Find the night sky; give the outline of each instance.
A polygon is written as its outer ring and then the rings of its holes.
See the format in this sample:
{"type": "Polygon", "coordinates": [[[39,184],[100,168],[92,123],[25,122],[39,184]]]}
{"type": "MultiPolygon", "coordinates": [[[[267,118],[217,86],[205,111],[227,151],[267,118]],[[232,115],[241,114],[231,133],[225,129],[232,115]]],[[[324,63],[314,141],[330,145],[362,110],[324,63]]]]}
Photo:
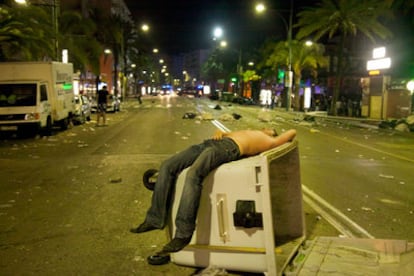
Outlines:
{"type": "MultiPolygon", "coordinates": [[[[271,38],[284,41],[287,37],[286,25],[283,23],[282,16],[288,23],[290,0],[263,0],[268,8],[266,14],[256,15],[254,8],[256,0],[177,0],[173,1],[157,0],[124,0],[132,13],[134,20],[137,24],[146,23],[150,25],[151,29],[143,38],[143,43],[149,48],[160,48],[160,53],[169,54],[185,53],[192,50],[212,48],[215,44],[212,38],[213,28],[220,25],[224,30],[224,37],[231,49],[241,49],[245,52],[251,52],[260,47],[267,38],[271,38]]],[[[393,58],[394,70],[399,71],[405,74],[411,70],[414,75],[414,67],[411,63],[414,57],[412,49],[414,42],[414,22],[407,11],[402,8],[393,20],[388,20],[387,24],[394,36],[386,42],[387,49],[393,58]]],[[[295,14],[307,7],[315,6],[320,0],[293,0],[295,14]]],[[[367,48],[374,45],[370,42],[367,48]]],[[[296,20],[294,16],[293,24],[296,20]]]]}
{"type": "MultiPolygon", "coordinates": [[[[170,54],[174,54],[213,46],[212,33],[215,26],[221,26],[224,30],[224,36],[230,47],[241,48],[257,47],[269,34],[284,40],[287,36],[285,24],[274,10],[278,10],[288,22],[290,1],[268,1],[268,13],[260,15],[255,14],[254,7],[255,1],[251,0],[182,0],[178,1],[144,0],[139,1],[133,0],[124,0],[132,13],[134,20],[137,24],[146,23],[150,25],[151,29],[145,39],[163,52],[170,54]]],[[[310,6],[314,1],[295,1],[295,11],[304,5],[299,2],[304,2],[310,6]]]]}

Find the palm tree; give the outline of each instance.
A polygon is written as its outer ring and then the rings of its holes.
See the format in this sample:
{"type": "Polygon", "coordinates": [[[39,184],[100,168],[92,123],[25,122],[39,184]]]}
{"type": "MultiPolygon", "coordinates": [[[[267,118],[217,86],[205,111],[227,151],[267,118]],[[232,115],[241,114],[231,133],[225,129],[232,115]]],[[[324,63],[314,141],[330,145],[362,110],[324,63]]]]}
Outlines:
{"type": "MultiPolygon", "coordinates": [[[[291,63],[294,74],[294,100],[295,98],[294,106],[295,110],[298,110],[300,106],[299,90],[302,77],[303,70],[310,70],[312,75],[316,77],[319,68],[327,67],[328,63],[327,57],[323,56],[324,48],[322,44],[313,43],[311,46],[307,46],[303,41],[296,40],[292,40],[291,43],[292,58],[291,63]]],[[[289,44],[286,40],[278,43],[270,42],[265,46],[264,52],[266,57],[265,64],[275,70],[281,66],[285,66],[288,67],[289,61],[289,44]]]]}
{"type": "Polygon", "coordinates": [[[202,68],[201,72],[202,78],[208,80],[211,86],[213,93],[216,89],[216,83],[219,78],[224,78],[224,68],[222,60],[219,57],[221,52],[217,49],[215,49],[209,56],[207,60],[202,64],[202,68]]]}
{"type": "Polygon", "coordinates": [[[31,61],[50,59],[55,56],[54,49],[54,32],[52,26],[50,15],[41,7],[33,6],[10,8],[1,4],[0,9],[0,61],[15,60],[22,61],[26,60],[31,61]]]}
{"type": "Polygon", "coordinates": [[[97,6],[92,15],[93,19],[100,28],[96,34],[96,39],[103,45],[110,47],[114,58],[114,62],[113,66],[114,70],[114,95],[119,96],[118,85],[118,80],[119,66],[125,66],[125,64],[120,64],[120,61],[122,61],[125,54],[125,31],[124,33],[125,26],[130,23],[120,16],[115,14],[107,15],[107,13],[101,12],[97,6]]]}
{"type": "Polygon", "coordinates": [[[71,62],[74,63],[74,67],[85,71],[90,69],[97,77],[100,73],[100,67],[99,60],[103,50],[102,45],[94,39],[91,39],[95,34],[97,30],[97,26],[91,19],[83,17],[78,11],[63,11],[59,19],[59,45],[64,45],[69,51],[71,58],[71,62]]]}
{"type": "Polygon", "coordinates": [[[339,36],[339,40],[337,56],[338,59],[336,71],[336,79],[331,106],[331,113],[336,115],[336,103],[338,99],[340,87],[343,77],[343,65],[344,51],[346,39],[350,35],[355,36],[360,32],[374,42],[376,37],[383,39],[390,37],[391,33],[380,21],[381,16],[390,16],[390,1],[366,0],[321,0],[320,4],[316,7],[308,8],[303,11],[298,13],[299,20],[295,27],[300,27],[296,37],[300,39],[312,36],[316,41],[325,36],[330,39],[337,35],[339,36]]]}

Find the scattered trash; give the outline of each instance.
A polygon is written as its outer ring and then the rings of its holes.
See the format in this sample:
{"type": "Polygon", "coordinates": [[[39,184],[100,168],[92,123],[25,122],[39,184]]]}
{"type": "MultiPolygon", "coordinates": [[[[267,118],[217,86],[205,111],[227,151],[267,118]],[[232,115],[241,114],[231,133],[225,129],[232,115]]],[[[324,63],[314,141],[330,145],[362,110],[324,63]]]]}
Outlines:
{"type": "Polygon", "coordinates": [[[272,119],[272,114],[269,112],[260,112],[258,116],[258,120],[264,122],[270,122],[272,119]]]}
{"type": "Polygon", "coordinates": [[[222,114],[219,119],[223,121],[233,121],[234,119],[234,117],[232,115],[228,114],[222,114]]]}
{"type": "Polygon", "coordinates": [[[302,119],[305,121],[311,122],[315,122],[315,117],[314,116],[304,115],[306,116],[302,119]]]}
{"type": "Polygon", "coordinates": [[[311,127],[313,126],[313,123],[309,122],[305,122],[304,121],[297,123],[302,126],[311,127]]]}
{"type": "Polygon", "coordinates": [[[322,219],[322,217],[318,215],[317,217],[316,215],[316,220],[318,220],[318,221],[322,219]]]}
{"type": "Polygon", "coordinates": [[[391,175],[379,174],[379,178],[380,177],[388,179],[394,179],[394,176],[391,175]]]}
{"type": "Polygon", "coordinates": [[[414,130],[414,115],[413,115],[408,116],[408,117],[396,120],[396,119],[384,121],[381,122],[378,127],[384,129],[393,129],[397,131],[404,132],[413,132],[414,130]]]}
{"type": "Polygon", "coordinates": [[[397,125],[393,128],[396,130],[402,132],[410,132],[410,130],[409,126],[405,123],[401,123],[397,125]]]}
{"type": "Polygon", "coordinates": [[[204,120],[212,120],[214,119],[212,114],[210,113],[206,113],[208,112],[201,114],[201,119],[204,120]]]}
{"type": "Polygon", "coordinates": [[[353,210],[351,208],[347,208],[347,211],[350,212],[353,210]]]}
{"type": "Polygon", "coordinates": [[[196,116],[196,114],[191,112],[188,112],[184,114],[182,118],[185,119],[194,119],[196,116]]]}
{"type": "Polygon", "coordinates": [[[120,177],[118,178],[111,178],[110,181],[112,183],[118,183],[122,182],[122,178],[120,177]]]}
{"type": "Polygon", "coordinates": [[[136,262],[141,262],[145,260],[142,256],[135,256],[133,260],[136,262]]]}
{"type": "Polygon", "coordinates": [[[361,207],[361,208],[363,211],[374,212],[374,210],[370,209],[372,208],[366,207],[361,207]]]}
{"type": "Polygon", "coordinates": [[[216,267],[217,266],[211,266],[204,269],[198,273],[193,275],[198,276],[218,276],[229,275],[228,273],[225,269],[216,267]]]}
{"type": "Polygon", "coordinates": [[[403,203],[401,202],[389,199],[383,198],[384,199],[379,199],[380,202],[388,204],[399,205],[403,205],[403,203]]]}
{"type": "Polygon", "coordinates": [[[400,181],[399,184],[404,185],[405,185],[405,182],[404,181],[400,181]]]}
{"type": "Polygon", "coordinates": [[[240,114],[234,113],[232,115],[234,119],[239,120],[242,116],[240,114]]]}
{"type": "Polygon", "coordinates": [[[341,152],[337,149],[334,151],[337,153],[341,152]]]}
{"type": "Polygon", "coordinates": [[[320,130],[312,128],[310,130],[311,133],[316,133],[320,132],[320,130]]]}

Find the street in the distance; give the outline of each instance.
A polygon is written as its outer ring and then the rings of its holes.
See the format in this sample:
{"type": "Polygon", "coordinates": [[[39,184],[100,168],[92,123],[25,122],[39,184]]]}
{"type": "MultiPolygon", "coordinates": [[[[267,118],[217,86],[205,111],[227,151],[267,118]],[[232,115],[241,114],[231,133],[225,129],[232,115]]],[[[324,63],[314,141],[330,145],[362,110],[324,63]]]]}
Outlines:
{"type": "MultiPolygon", "coordinates": [[[[123,104],[121,112],[107,114],[107,127],[95,127],[94,116],[92,121],[63,131],[56,131],[53,136],[26,139],[12,138],[0,140],[1,183],[0,196],[0,270],[2,275],[31,274],[54,275],[80,274],[110,275],[192,275],[198,269],[179,266],[172,263],[162,266],[147,265],[146,258],[163,247],[167,239],[166,231],[158,230],[138,235],[130,233],[129,229],[141,222],[150,203],[151,192],[142,185],[142,176],[147,169],[157,168],[164,159],[186,147],[211,136],[215,129],[212,119],[219,121],[231,130],[272,126],[281,132],[290,128],[296,128],[298,132],[302,185],[327,202],[375,238],[414,240],[413,219],[414,213],[414,177],[412,173],[414,140],[413,134],[360,126],[351,122],[333,121],[323,118],[304,119],[304,115],[297,115],[279,110],[272,110],[202,99],[168,96],[144,97],[141,106],[134,98],[123,104]],[[192,119],[182,118],[188,111],[199,115],[192,119]],[[240,115],[239,120],[232,117],[234,113],[240,115]],[[222,109],[214,109],[219,104],[222,109]]],[[[322,215],[305,204],[305,217],[308,240],[318,236],[342,236],[339,230],[328,223],[322,215]]],[[[237,275],[244,275],[240,272],[228,272],[237,275]]]]}

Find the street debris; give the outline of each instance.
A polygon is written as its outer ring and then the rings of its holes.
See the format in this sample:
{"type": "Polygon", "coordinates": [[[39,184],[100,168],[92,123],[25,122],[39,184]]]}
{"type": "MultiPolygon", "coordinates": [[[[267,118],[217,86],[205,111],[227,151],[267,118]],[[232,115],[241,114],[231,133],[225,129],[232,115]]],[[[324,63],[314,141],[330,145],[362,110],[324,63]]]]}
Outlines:
{"type": "Polygon", "coordinates": [[[207,112],[201,114],[201,119],[204,120],[212,120],[214,119],[212,114],[207,112]]]}
{"type": "Polygon", "coordinates": [[[268,112],[260,112],[258,115],[258,120],[264,122],[270,122],[272,119],[272,113],[268,112]]]}
{"type": "Polygon", "coordinates": [[[182,118],[185,119],[194,119],[196,116],[196,114],[192,112],[186,112],[183,116],[182,118]]]}
{"type": "Polygon", "coordinates": [[[234,113],[232,115],[235,120],[239,120],[242,116],[240,114],[234,113]]]}
{"type": "Polygon", "coordinates": [[[374,210],[368,207],[362,207],[360,208],[364,211],[370,212],[374,212],[374,210]]]}
{"type": "Polygon", "coordinates": [[[209,266],[198,273],[193,275],[198,276],[220,276],[229,275],[227,271],[225,269],[217,267],[218,266],[209,266]]]}
{"type": "Polygon", "coordinates": [[[386,129],[393,129],[400,132],[414,132],[414,115],[411,115],[405,118],[389,120],[384,121],[380,122],[379,127],[379,128],[386,129]]]}
{"type": "Polygon", "coordinates": [[[120,177],[115,177],[117,178],[112,178],[110,179],[110,183],[118,183],[122,182],[122,178],[120,177]]]}
{"type": "Polygon", "coordinates": [[[316,133],[320,132],[320,130],[313,128],[311,128],[310,131],[312,133],[316,133]]]}
{"type": "Polygon", "coordinates": [[[394,179],[394,176],[391,175],[379,174],[379,177],[389,179],[394,179]]]}
{"type": "Polygon", "coordinates": [[[136,262],[142,262],[146,259],[141,256],[135,256],[133,260],[136,262]]]}
{"type": "Polygon", "coordinates": [[[233,121],[234,119],[234,117],[230,114],[222,114],[219,119],[219,120],[226,121],[233,121]]]}

